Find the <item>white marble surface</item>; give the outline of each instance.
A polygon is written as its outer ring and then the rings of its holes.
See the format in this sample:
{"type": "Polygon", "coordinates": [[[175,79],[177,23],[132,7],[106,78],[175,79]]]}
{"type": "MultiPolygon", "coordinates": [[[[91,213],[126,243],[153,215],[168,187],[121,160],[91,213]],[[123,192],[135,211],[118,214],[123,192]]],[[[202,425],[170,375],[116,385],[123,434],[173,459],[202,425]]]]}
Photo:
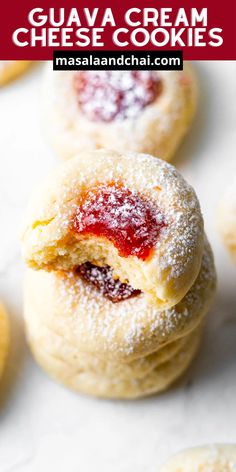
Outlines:
{"type": "Polygon", "coordinates": [[[132,402],[120,402],[103,401],[76,395],[56,384],[41,371],[34,362],[25,343],[22,322],[22,295],[21,291],[23,267],[21,262],[18,235],[21,216],[27,200],[33,187],[56,163],[56,159],[46,145],[41,135],[38,112],[40,96],[40,80],[43,67],[39,65],[17,82],[0,91],[0,219],[1,223],[0,242],[0,296],[7,305],[11,317],[12,337],[10,357],[0,391],[0,472],[41,472],[47,470],[61,472],[94,472],[154,472],[170,454],[182,448],[212,441],[236,441],[236,270],[222,245],[216,229],[216,209],[222,191],[236,170],[235,108],[236,98],[235,87],[236,63],[222,62],[203,62],[196,64],[200,85],[200,101],[198,113],[192,130],[178,154],[176,163],[186,177],[195,187],[200,199],[205,218],[207,231],[215,252],[219,283],[217,298],[211,313],[201,351],[185,377],[169,392],[153,398],[132,402]]]}

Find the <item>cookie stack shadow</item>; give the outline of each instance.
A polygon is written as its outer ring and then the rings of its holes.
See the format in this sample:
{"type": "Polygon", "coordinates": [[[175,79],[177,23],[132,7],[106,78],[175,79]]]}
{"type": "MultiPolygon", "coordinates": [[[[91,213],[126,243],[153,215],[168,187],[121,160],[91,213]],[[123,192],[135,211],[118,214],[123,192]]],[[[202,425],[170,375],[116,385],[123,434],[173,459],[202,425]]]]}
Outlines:
{"type": "MultiPolygon", "coordinates": [[[[52,175],[33,201],[28,212],[22,237],[24,257],[28,267],[26,274],[24,293],[24,310],[28,340],[36,360],[48,373],[68,387],[76,391],[101,397],[114,398],[137,398],[165,390],[184,372],[191,362],[199,346],[205,318],[210,306],[215,289],[216,279],[213,255],[204,233],[202,218],[196,194],[173,167],[156,158],[131,153],[126,155],[109,151],[95,151],[78,156],[63,164],[57,172],[52,175]],[[118,212],[123,197],[126,203],[132,202],[127,221],[134,224],[137,208],[143,219],[155,206],[155,200],[165,217],[163,226],[159,232],[157,241],[146,259],[132,254],[125,256],[120,253],[117,244],[121,223],[124,237],[127,237],[124,215],[118,212]],[[95,196],[99,193],[100,203],[114,202],[117,207],[112,215],[113,219],[118,215],[117,240],[110,240],[102,235],[75,232],[75,213],[78,222],[78,208],[84,219],[84,205],[91,210],[95,196]],[[81,203],[81,189],[93,189],[88,193],[84,193],[86,202],[81,203]],[[138,202],[136,209],[134,201],[138,202]]],[[[99,207],[107,221],[111,221],[111,208],[99,207]]],[[[156,221],[161,221],[159,213],[156,221]]]]}

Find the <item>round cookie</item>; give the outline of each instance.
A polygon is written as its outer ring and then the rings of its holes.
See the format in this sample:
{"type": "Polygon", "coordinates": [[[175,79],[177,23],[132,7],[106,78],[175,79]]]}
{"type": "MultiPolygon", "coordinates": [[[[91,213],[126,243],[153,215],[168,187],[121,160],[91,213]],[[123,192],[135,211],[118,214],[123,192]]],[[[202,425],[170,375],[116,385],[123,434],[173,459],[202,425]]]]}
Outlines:
{"type": "Polygon", "coordinates": [[[216,278],[213,257],[208,243],[206,243],[200,272],[194,285],[183,299],[174,307],[168,310],[159,311],[149,303],[145,294],[140,294],[117,303],[110,301],[99,291],[76,274],[69,272],[57,272],[35,271],[28,269],[26,276],[24,294],[24,314],[29,338],[32,346],[40,346],[44,344],[60,348],[54,352],[56,358],[63,351],[67,352],[67,363],[73,365],[75,351],[86,353],[98,357],[103,360],[110,360],[114,362],[129,362],[155,352],[171,343],[188,334],[199,325],[209,308],[215,289],[216,278]],[[52,341],[53,332],[57,337],[57,343],[52,341]],[[48,334],[43,334],[46,327],[48,334]],[[67,346],[62,349],[63,342],[67,346]]]}
{"type": "Polygon", "coordinates": [[[116,150],[120,152],[128,151],[152,154],[165,160],[170,160],[190,125],[196,108],[197,89],[195,77],[190,64],[186,63],[183,71],[75,71],[53,71],[51,65],[46,74],[43,89],[43,121],[45,133],[59,156],[66,159],[82,151],[100,148],[107,148],[116,150]]]}
{"type": "Polygon", "coordinates": [[[30,321],[26,321],[27,335],[30,347],[36,358],[42,366],[47,372],[48,364],[52,366],[55,359],[61,359],[61,366],[64,366],[64,371],[57,377],[60,379],[78,372],[90,372],[113,379],[118,378],[124,380],[128,378],[137,379],[142,379],[159,366],[165,364],[178,355],[189,345],[189,339],[195,338],[197,332],[200,336],[202,329],[202,323],[189,334],[180,338],[177,340],[167,344],[151,354],[129,361],[117,359],[107,359],[100,356],[96,352],[96,355],[89,353],[80,351],[76,345],[72,345],[69,340],[66,339],[42,322],[40,324],[39,333],[36,333],[32,320],[33,316],[30,321]]]}
{"type": "Polygon", "coordinates": [[[218,217],[218,224],[220,233],[225,244],[227,248],[232,256],[235,263],[236,263],[236,180],[228,189],[223,196],[220,203],[218,217]]]}
{"type": "Polygon", "coordinates": [[[149,298],[149,302],[159,309],[174,306],[182,299],[194,282],[200,270],[204,238],[203,221],[198,201],[195,193],[173,166],[151,156],[131,153],[123,154],[106,150],[100,150],[81,154],[63,164],[58,170],[52,174],[33,200],[27,215],[22,236],[24,258],[31,268],[50,270],[73,270],[88,261],[97,266],[109,266],[120,280],[145,293],[149,298]]]}
{"type": "Polygon", "coordinates": [[[0,375],[1,377],[4,367],[5,363],[9,345],[9,328],[8,317],[5,309],[2,303],[0,301],[0,375]]]}
{"type": "Polygon", "coordinates": [[[31,64],[32,61],[0,61],[0,87],[17,78],[17,77],[25,72],[31,64]]]}
{"type": "MultiPolygon", "coordinates": [[[[150,358],[151,365],[147,372],[137,376],[135,370],[132,365],[111,363],[104,361],[103,362],[98,358],[87,357],[85,353],[74,352],[73,362],[71,362],[71,344],[61,338],[55,339],[55,332],[51,333],[40,324],[41,337],[36,340],[29,336],[29,340],[32,351],[39,364],[54,378],[62,383],[67,387],[78,392],[104,398],[123,399],[133,399],[157,393],[167,389],[187,368],[192,360],[198,348],[201,337],[201,326],[194,330],[190,335],[186,336],[186,341],[182,345],[179,351],[164,362],[154,364],[150,358]]],[[[149,357],[145,361],[146,365],[149,363],[149,357]]],[[[34,319],[30,321],[34,323],[34,319]]]]}
{"type": "Polygon", "coordinates": [[[180,453],[173,457],[161,468],[160,472],[235,472],[236,468],[236,444],[224,444],[220,445],[211,445],[189,449],[180,453]]]}

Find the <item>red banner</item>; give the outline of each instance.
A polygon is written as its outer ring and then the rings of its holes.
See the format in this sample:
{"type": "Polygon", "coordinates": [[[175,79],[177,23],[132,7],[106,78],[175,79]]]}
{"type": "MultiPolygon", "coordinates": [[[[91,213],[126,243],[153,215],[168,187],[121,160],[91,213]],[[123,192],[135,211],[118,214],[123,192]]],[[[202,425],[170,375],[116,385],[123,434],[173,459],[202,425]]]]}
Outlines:
{"type": "Polygon", "coordinates": [[[101,0],[95,4],[94,0],[86,0],[86,3],[73,0],[52,0],[48,1],[36,0],[25,0],[21,2],[4,2],[0,18],[0,60],[7,60],[25,59],[30,60],[52,60],[53,50],[153,50],[183,50],[184,59],[219,60],[236,59],[236,50],[235,21],[236,15],[235,0],[227,0],[220,2],[205,0],[192,1],[188,0],[127,0],[123,2],[109,2],[101,0]]]}

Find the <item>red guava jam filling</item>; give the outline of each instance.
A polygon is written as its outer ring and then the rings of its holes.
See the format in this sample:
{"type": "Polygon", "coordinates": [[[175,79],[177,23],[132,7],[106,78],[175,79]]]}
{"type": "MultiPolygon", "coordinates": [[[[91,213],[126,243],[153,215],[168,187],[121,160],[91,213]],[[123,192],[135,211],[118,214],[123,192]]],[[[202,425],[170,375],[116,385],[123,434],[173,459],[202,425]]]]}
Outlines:
{"type": "Polygon", "coordinates": [[[123,283],[118,279],[113,279],[113,270],[109,266],[99,267],[90,263],[91,262],[86,262],[77,268],[76,272],[87,282],[91,284],[98,290],[102,293],[102,295],[110,300],[114,303],[116,303],[138,295],[142,292],[132,288],[129,284],[123,283]]]}
{"type": "Polygon", "coordinates": [[[155,72],[151,71],[80,71],[75,74],[74,84],[77,96],[78,103],[83,113],[92,121],[100,121],[109,122],[113,120],[134,119],[140,111],[155,100],[161,91],[161,81],[155,72]]]}
{"type": "Polygon", "coordinates": [[[159,237],[161,229],[166,226],[164,217],[160,210],[151,202],[143,198],[136,192],[132,191],[117,183],[111,183],[104,185],[100,185],[82,193],[78,203],[78,207],[73,220],[73,230],[81,235],[93,235],[106,238],[111,241],[118,250],[119,255],[125,257],[132,255],[144,260],[150,256],[153,248],[159,237]]]}

